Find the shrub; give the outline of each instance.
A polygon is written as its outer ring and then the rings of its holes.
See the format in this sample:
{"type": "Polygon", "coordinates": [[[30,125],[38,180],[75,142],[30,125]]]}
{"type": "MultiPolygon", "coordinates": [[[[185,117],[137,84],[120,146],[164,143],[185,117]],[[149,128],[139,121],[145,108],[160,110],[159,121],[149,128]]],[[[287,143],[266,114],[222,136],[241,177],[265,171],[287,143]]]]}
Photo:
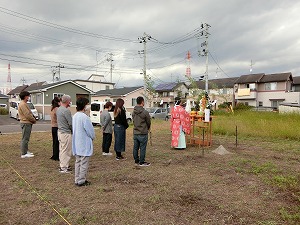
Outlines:
{"type": "Polygon", "coordinates": [[[253,106],[249,106],[242,103],[237,103],[237,104],[234,108],[234,110],[238,110],[242,111],[243,109],[243,111],[250,110],[254,107],[253,106]]]}
{"type": "Polygon", "coordinates": [[[0,115],[7,115],[8,114],[8,110],[3,108],[0,108],[0,115]]]}

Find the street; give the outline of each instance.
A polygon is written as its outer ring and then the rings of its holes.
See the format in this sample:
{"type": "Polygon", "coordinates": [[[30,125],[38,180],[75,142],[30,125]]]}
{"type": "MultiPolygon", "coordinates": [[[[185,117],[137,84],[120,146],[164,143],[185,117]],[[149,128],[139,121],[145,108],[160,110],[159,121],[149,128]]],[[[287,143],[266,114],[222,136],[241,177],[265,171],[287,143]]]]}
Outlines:
{"type": "MultiPolygon", "coordinates": [[[[20,123],[20,122],[15,119],[11,118],[7,115],[0,115],[0,133],[3,134],[12,133],[21,132],[20,123]]],[[[48,121],[40,120],[42,121],[37,121],[37,123],[33,125],[33,127],[32,131],[34,132],[39,131],[39,132],[44,131],[51,131],[51,123],[52,122],[48,121]]]]}

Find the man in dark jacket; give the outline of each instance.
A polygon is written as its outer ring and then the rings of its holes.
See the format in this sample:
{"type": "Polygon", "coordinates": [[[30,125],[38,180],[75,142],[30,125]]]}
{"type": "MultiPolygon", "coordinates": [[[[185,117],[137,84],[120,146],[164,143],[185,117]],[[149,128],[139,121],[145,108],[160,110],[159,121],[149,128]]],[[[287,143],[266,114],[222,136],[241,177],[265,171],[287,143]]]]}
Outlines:
{"type": "Polygon", "coordinates": [[[145,161],[147,143],[148,141],[148,134],[151,124],[151,119],[148,111],[147,111],[143,108],[144,104],[144,98],[140,96],[137,99],[137,104],[134,108],[132,116],[134,125],[133,132],[134,145],[133,148],[133,156],[136,164],[140,166],[148,166],[151,164],[145,161]],[[139,155],[139,148],[140,150],[140,158],[139,155]]]}

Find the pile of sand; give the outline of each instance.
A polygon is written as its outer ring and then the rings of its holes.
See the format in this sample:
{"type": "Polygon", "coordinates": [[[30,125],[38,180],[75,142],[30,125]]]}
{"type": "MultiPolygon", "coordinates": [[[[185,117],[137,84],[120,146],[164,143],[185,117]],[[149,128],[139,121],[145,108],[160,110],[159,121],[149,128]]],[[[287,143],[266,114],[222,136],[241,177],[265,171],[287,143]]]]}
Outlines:
{"type": "Polygon", "coordinates": [[[221,145],[216,149],[211,152],[221,155],[232,154],[234,154],[228,151],[221,145]]]}

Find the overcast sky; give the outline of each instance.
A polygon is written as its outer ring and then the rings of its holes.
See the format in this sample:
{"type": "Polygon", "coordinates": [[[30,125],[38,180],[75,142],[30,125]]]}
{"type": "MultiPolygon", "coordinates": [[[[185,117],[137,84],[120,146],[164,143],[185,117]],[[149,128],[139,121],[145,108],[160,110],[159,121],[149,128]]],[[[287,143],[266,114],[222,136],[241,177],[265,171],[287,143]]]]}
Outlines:
{"type": "Polygon", "coordinates": [[[112,80],[118,87],[143,85],[143,75],[141,75],[144,63],[144,55],[137,53],[145,48],[143,43],[139,43],[138,38],[143,36],[144,32],[151,37],[147,42],[146,49],[147,72],[156,84],[180,80],[185,80],[186,66],[190,65],[192,77],[197,79],[206,72],[206,58],[197,53],[202,50],[201,45],[205,40],[200,28],[202,23],[209,24],[208,46],[209,54],[208,75],[209,79],[235,77],[245,74],[250,74],[250,65],[252,60],[252,73],[271,73],[292,72],[292,76],[300,76],[300,21],[299,17],[300,7],[300,1],[294,0],[270,0],[266,1],[256,0],[185,0],[154,0],[150,1],[140,0],[113,0],[109,1],[97,0],[71,1],[47,0],[0,0],[0,90],[6,88],[9,61],[11,66],[11,76],[13,88],[24,83],[29,84],[39,81],[53,82],[52,71],[56,70],[55,66],[62,65],[60,79],[86,79],[92,74],[100,74],[105,76],[105,80],[110,82],[110,63],[107,59],[112,54],[113,63],[112,80]],[[191,52],[191,59],[187,61],[187,51],[191,52]]]}

